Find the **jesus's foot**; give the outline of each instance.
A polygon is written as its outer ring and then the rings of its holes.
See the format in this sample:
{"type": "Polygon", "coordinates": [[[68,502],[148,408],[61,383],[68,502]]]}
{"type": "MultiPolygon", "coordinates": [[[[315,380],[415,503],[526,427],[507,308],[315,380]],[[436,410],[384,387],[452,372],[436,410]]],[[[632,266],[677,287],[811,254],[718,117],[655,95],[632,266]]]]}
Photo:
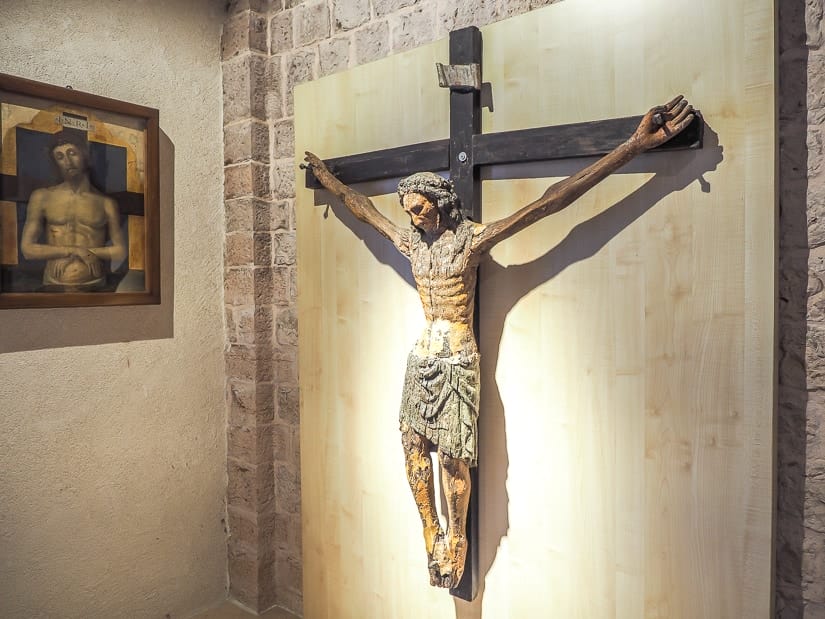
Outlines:
{"type": "Polygon", "coordinates": [[[466,537],[451,536],[447,540],[440,534],[435,543],[433,552],[429,567],[431,585],[446,588],[455,588],[459,583],[463,575],[467,549],[466,537]]]}
{"type": "Polygon", "coordinates": [[[448,549],[446,541],[443,533],[439,533],[435,538],[432,551],[429,557],[429,564],[430,582],[431,586],[442,586],[442,579],[441,568],[443,564],[447,562],[448,549]]]}

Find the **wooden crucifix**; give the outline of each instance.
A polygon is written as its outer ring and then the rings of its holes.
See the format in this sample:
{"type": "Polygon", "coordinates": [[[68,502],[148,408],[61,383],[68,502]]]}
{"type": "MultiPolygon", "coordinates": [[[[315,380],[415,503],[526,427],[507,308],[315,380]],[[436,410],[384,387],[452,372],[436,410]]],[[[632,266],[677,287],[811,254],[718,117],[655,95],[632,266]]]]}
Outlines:
{"type": "Polygon", "coordinates": [[[426,328],[409,356],[401,405],[400,422],[408,479],[422,521],[431,585],[450,588],[453,595],[469,601],[475,598],[478,588],[478,528],[477,421],[479,398],[479,358],[474,326],[476,322],[477,265],[484,251],[539,219],[562,209],[640,153],[701,147],[703,123],[698,113],[681,96],[643,116],[491,134],[481,134],[481,33],[474,26],[450,33],[450,66],[438,65],[440,84],[450,88],[450,139],[441,140],[323,161],[307,152],[307,188],[323,187],[342,200],[357,218],[373,226],[409,259],[426,318],[426,328]],[[484,225],[481,221],[480,166],[601,155],[606,155],[573,176],[551,186],[539,199],[501,220],[484,225]],[[353,183],[409,176],[399,183],[398,194],[413,226],[404,230],[382,215],[367,197],[348,187],[353,183]],[[443,531],[437,515],[431,456],[437,450],[448,511],[448,530],[443,531]],[[432,172],[450,170],[450,182],[432,172]]]}

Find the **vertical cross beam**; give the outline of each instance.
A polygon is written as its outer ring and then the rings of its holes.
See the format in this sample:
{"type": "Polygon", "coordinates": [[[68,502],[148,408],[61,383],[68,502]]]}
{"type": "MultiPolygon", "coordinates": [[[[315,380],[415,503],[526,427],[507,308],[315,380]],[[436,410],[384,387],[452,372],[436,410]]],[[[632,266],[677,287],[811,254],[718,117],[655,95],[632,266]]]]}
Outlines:
{"type": "MultiPolygon", "coordinates": [[[[481,222],[481,187],[478,168],[473,162],[473,136],[481,132],[481,116],[480,91],[475,89],[450,89],[450,178],[460,199],[463,213],[476,222],[481,222]]],[[[450,590],[452,595],[468,601],[473,600],[477,596],[479,571],[479,525],[478,521],[479,489],[478,467],[471,469],[471,491],[467,519],[467,530],[468,550],[463,577],[458,586],[450,590]]],[[[482,64],[482,36],[477,27],[471,27],[451,32],[449,40],[449,60],[451,65],[482,64]]],[[[477,333],[479,305],[476,301],[474,320],[477,333]]]]}

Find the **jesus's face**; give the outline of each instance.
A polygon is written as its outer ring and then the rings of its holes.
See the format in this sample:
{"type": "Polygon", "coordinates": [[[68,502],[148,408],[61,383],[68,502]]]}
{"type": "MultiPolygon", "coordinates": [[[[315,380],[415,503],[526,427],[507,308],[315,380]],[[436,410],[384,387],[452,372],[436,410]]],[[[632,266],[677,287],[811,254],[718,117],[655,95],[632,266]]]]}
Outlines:
{"type": "Polygon", "coordinates": [[[74,144],[69,143],[56,146],[52,151],[53,157],[57,165],[64,180],[69,180],[79,176],[85,173],[86,165],[84,157],[79,147],[74,144]]]}
{"type": "Polygon", "coordinates": [[[427,197],[421,194],[412,192],[404,195],[402,199],[402,206],[409,216],[413,225],[427,233],[433,233],[439,229],[441,222],[441,213],[437,206],[430,201],[427,197]]]}

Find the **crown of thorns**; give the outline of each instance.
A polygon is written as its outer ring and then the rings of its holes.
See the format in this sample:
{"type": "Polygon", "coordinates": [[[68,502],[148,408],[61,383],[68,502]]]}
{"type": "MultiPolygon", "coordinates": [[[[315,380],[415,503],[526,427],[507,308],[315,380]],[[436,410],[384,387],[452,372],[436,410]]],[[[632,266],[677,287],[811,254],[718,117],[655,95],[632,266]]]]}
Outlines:
{"type": "Polygon", "coordinates": [[[458,204],[458,197],[451,182],[436,174],[431,172],[421,172],[412,175],[400,181],[398,187],[398,193],[400,200],[405,195],[409,193],[419,193],[436,202],[439,209],[448,209],[458,204]]]}

